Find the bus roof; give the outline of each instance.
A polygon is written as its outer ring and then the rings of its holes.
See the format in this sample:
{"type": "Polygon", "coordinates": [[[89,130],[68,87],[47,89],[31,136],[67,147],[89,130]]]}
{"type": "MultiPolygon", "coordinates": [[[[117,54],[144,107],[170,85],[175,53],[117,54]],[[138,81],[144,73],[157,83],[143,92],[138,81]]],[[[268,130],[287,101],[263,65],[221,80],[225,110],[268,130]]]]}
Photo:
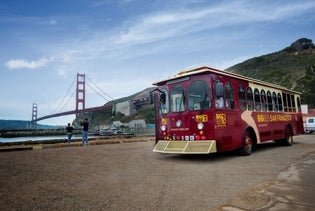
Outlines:
{"type": "Polygon", "coordinates": [[[285,87],[267,82],[252,78],[237,74],[232,72],[224,71],[205,66],[201,66],[194,68],[188,69],[181,71],[175,75],[167,79],[153,83],[153,85],[162,85],[170,81],[179,79],[184,77],[201,74],[208,73],[213,73],[230,77],[246,81],[264,86],[282,90],[285,91],[292,92],[297,94],[301,94],[300,92],[289,89],[285,87]]]}

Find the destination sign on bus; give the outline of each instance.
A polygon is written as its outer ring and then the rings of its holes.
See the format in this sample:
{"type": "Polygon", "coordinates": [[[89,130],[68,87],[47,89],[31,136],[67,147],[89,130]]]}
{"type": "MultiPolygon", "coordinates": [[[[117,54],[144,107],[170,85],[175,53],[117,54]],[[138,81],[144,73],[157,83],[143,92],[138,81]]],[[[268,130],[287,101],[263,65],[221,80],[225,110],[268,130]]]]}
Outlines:
{"type": "Polygon", "coordinates": [[[291,115],[272,114],[258,114],[257,117],[257,121],[260,123],[270,122],[283,121],[291,121],[292,118],[291,115]]]}

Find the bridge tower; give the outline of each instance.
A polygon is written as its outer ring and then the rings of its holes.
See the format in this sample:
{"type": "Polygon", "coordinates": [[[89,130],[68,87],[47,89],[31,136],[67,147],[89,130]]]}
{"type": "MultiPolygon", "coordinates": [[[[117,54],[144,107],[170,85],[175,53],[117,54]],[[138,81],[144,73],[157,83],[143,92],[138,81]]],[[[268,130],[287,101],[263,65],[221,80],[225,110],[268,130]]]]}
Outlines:
{"type": "Polygon", "coordinates": [[[38,108],[36,103],[33,103],[32,108],[32,122],[36,122],[37,120],[37,108],[38,108]]]}
{"type": "Polygon", "coordinates": [[[36,103],[33,103],[32,108],[32,120],[30,124],[30,128],[34,128],[32,129],[36,128],[37,124],[37,113],[38,109],[37,111],[38,108],[36,103]]]}
{"type": "Polygon", "coordinates": [[[79,110],[84,110],[85,108],[85,74],[81,74],[77,73],[77,77],[76,92],[76,119],[78,116],[79,110]]]}

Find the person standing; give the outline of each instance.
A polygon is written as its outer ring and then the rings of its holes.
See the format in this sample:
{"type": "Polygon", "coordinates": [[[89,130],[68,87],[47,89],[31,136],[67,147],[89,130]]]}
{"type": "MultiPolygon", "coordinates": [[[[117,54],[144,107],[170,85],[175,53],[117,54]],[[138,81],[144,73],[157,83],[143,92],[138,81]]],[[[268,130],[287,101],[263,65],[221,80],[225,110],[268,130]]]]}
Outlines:
{"type": "Polygon", "coordinates": [[[84,144],[85,141],[87,146],[88,144],[89,146],[88,139],[88,135],[89,123],[87,118],[86,118],[82,121],[81,122],[81,126],[83,126],[82,131],[82,147],[84,144]]]}
{"type": "Polygon", "coordinates": [[[68,144],[70,144],[72,136],[73,130],[73,128],[70,124],[69,122],[68,125],[66,128],[66,130],[68,138],[68,144]]]}

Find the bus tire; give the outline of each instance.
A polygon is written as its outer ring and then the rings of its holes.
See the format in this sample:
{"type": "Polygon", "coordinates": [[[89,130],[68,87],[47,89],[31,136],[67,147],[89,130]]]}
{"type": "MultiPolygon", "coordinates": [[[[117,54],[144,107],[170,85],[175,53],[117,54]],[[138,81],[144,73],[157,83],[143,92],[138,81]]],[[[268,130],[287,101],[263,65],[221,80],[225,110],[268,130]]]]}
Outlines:
{"type": "Polygon", "coordinates": [[[255,139],[254,133],[249,130],[246,130],[242,138],[242,145],[240,149],[240,154],[244,156],[247,156],[252,154],[252,153],[255,149],[256,144],[255,139]]]}
{"type": "Polygon", "coordinates": [[[286,138],[282,139],[282,144],[285,146],[291,146],[293,143],[293,134],[292,130],[290,126],[287,126],[285,129],[284,134],[285,132],[285,137],[286,138]]]}

